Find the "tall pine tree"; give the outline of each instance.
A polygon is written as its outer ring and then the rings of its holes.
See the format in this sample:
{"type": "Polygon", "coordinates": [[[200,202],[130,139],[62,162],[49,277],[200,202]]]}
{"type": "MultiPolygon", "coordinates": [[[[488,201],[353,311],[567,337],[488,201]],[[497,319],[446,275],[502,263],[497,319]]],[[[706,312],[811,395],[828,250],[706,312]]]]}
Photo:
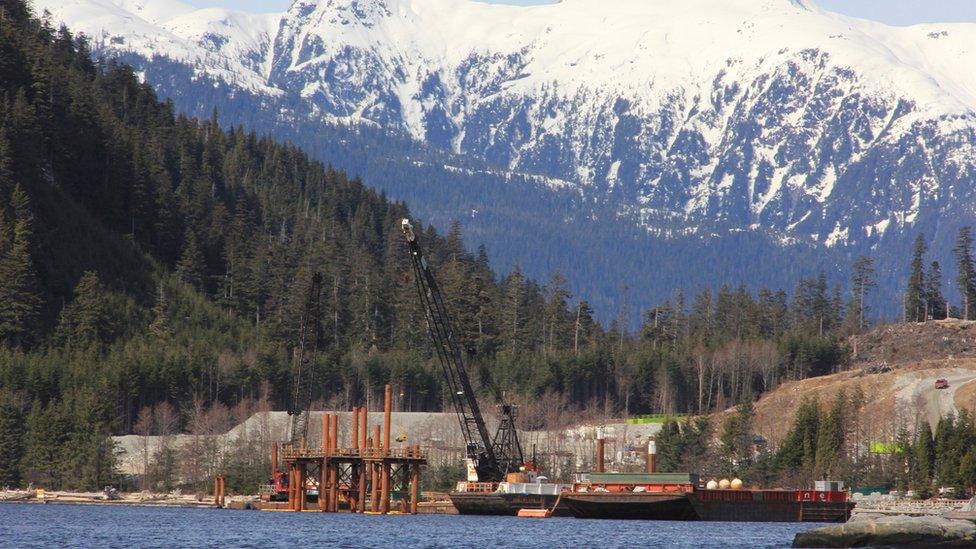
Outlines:
{"type": "Polygon", "coordinates": [[[904,315],[905,321],[916,322],[926,321],[927,313],[927,299],[925,294],[926,284],[924,274],[924,255],[926,251],[926,245],[924,235],[920,233],[915,238],[908,282],[905,294],[904,315]]]}
{"type": "Polygon", "coordinates": [[[916,471],[915,488],[919,495],[924,498],[930,495],[935,463],[935,447],[931,427],[927,421],[923,421],[917,435],[917,440],[914,447],[915,453],[915,465],[916,471]]]}
{"type": "MultiPolygon", "coordinates": [[[[32,225],[33,219],[29,199],[18,184],[13,189],[10,202],[14,213],[14,220],[12,240],[0,260],[0,343],[17,349],[27,346],[31,340],[31,335],[38,318],[41,302],[38,292],[38,283],[31,254],[32,225]]],[[[0,236],[6,231],[0,230],[0,236]]]]}
{"type": "Polygon", "coordinates": [[[8,390],[0,389],[0,488],[7,487],[17,487],[21,480],[21,460],[24,451],[25,421],[22,401],[8,390]]]}
{"type": "Polygon", "coordinates": [[[873,259],[868,256],[860,256],[855,261],[852,267],[851,281],[852,303],[851,309],[848,314],[856,319],[856,323],[858,331],[863,330],[865,326],[865,319],[867,311],[867,297],[871,289],[877,286],[876,275],[873,259]]]}
{"type": "Polygon", "coordinates": [[[203,289],[206,275],[206,266],[204,257],[200,249],[195,232],[188,228],[185,235],[183,252],[176,266],[176,270],[177,274],[182,281],[198,289],[203,289]]]}
{"type": "Polygon", "coordinates": [[[957,283],[962,300],[962,318],[971,321],[973,312],[972,301],[976,292],[976,269],[972,255],[973,237],[971,225],[960,228],[954,249],[957,266],[957,283]]]}
{"type": "Polygon", "coordinates": [[[927,302],[927,309],[931,318],[935,320],[939,320],[947,318],[948,313],[946,300],[942,292],[942,274],[940,265],[938,261],[933,261],[930,266],[925,276],[925,294],[927,302]]]}
{"type": "Polygon", "coordinates": [[[74,301],[63,311],[59,328],[59,332],[63,341],[69,346],[87,347],[91,345],[99,346],[109,342],[114,332],[112,316],[107,299],[107,293],[100,283],[98,276],[94,271],[85,271],[74,290],[74,301]]]}

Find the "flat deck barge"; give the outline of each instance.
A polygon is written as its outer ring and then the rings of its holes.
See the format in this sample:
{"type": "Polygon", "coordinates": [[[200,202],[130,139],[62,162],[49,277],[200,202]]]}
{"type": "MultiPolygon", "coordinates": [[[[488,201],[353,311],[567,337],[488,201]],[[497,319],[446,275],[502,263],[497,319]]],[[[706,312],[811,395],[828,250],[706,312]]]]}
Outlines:
{"type": "Polygon", "coordinates": [[[564,493],[561,501],[576,518],[590,518],[653,520],[686,520],[748,522],[846,522],[849,518],[855,504],[847,500],[847,492],[840,490],[772,490],[750,489],[711,489],[701,487],[696,474],[644,474],[590,473],[574,485],[572,492],[564,493]]]}

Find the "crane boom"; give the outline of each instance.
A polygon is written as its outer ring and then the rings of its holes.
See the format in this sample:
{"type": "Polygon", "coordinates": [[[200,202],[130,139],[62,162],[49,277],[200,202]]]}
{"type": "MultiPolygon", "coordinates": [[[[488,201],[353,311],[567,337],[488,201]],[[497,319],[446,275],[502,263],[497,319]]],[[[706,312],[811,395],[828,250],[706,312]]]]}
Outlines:
{"type": "Polygon", "coordinates": [[[465,441],[469,481],[501,481],[507,473],[515,470],[522,465],[523,457],[514,424],[517,409],[514,405],[502,404],[502,419],[493,441],[490,436],[468,376],[460,347],[455,336],[455,330],[439,287],[429,264],[424,256],[418,239],[409,220],[404,218],[401,225],[409,250],[416,284],[424,309],[429,331],[446,380],[465,441]]]}
{"type": "Polygon", "coordinates": [[[290,441],[294,447],[307,437],[308,426],[311,404],[312,381],[311,376],[311,361],[318,349],[322,336],[319,307],[322,283],[321,273],[315,273],[312,277],[303,312],[300,330],[296,364],[293,377],[293,393],[289,414],[291,414],[291,432],[290,441]]]}

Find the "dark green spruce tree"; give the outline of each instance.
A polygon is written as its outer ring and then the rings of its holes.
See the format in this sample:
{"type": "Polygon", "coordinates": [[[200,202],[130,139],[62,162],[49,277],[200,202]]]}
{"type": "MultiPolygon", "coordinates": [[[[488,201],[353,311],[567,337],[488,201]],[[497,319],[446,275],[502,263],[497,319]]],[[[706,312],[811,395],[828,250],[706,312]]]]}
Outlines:
{"type": "Polygon", "coordinates": [[[206,274],[206,268],[205,259],[199,245],[196,234],[191,229],[187,229],[184,241],[184,245],[182,254],[176,265],[176,273],[183,282],[192,286],[198,289],[204,289],[206,274]]]}
{"type": "Polygon", "coordinates": [[[915,489],[919,496],[924,499],[931,495],[935,463],[935,445],[930,425],[927,421],[923,421],[917,433],[917,440],[914,446],[915,454],[915,466],[916,470],[915,489]]]}
{"type": "Polygon", "coordinates": [[[933,261],[928,270],[925,277],[925,294],[927,301],[927,309],[932,319],[937,320],[941,320],[947,318],[948,313],[947,306],[947,302],[942,292],[942,276],[941,267],[938,261],[933,261]]]}
{"type": "MultiPolygon", "coordinates": [[[[15,348],[23,348],[30,344],[33,331],[37,324],[41,303],[38,291],[38,282],[31,253],[33,217],[30,206],[30,200],[19,185],[11,191],[10,202],[14,220],[11,241],[6,245],[0,243],[0,249],[6,249],[0,259],[0,344],[15,348]]],[[[0,228],[0,236],[9,231],[0,228]]]]}
{"type": "Polygon", "coordinates": [[[916,322],[926,321],[927,309],[926,283],[924,269],[924,255],[926,251],[925,235],[919,233],[915,239],[910,267],[908,282],[905,293],[904,314],[905,321],[916,322]]]}
{"type": "Polygon", "coordinates": [[[852,300],[850,317],[856,320],[857,331],[862,331],[866,328],[867,299],[871,290],[877,286],[877,277],[872,257],[862,256],[856,259],[852,265],[851,284],[852,300]]]}
{"type": "Polygon", "coordinates": [[[114,333],[113,318],[111,313],[107,294],[100,282],[97,274],[93,271],[85,271],[74,290],[74,301],[63,311],[59,328],[62,340],[69,346],[87,347],[93,345],[100,346],[109,342],[114,333]]]}
{"type": "Polygon", "coordinates": [[[976,297],[976,269],[972,255],[973,237],[971,225],[960,228],[953,251],[956,259],[957,267],[957,284],[962,300],[961,310],[963,319],[972,320],[973,309],[971,305],[974,297],[976,297]]]}
{"type": "Polygon", "coordinates": [[[18,398],[11,392],[0,388],[0,488],[7,487],[15,488],[21,484],[21,461],[24,452],[25,434],[25,420],[22,399],[18,398]]]}

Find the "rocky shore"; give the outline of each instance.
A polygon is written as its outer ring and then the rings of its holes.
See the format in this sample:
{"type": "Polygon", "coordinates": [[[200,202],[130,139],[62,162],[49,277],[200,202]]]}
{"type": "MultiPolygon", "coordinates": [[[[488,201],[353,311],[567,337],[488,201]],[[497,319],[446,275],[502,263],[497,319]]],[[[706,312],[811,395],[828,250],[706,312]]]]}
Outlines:
{"type": "Polygon", "coordinates": [[[854,516],[845,524],[821,528],[799,533],[794,537],[793,548],[812,548],[816,547],[833,548],[864,547],[976,547],[976,513],[957,513],[935,516],[877,515],[865,513],[854,516]]]}
{"type": "Polygon", "coordinates": [[[0,494],[0,503],[45,504],[49,503],[93,505],[133,505],[171,507],[197,507],[206,508],[215,506],[213,495],[191,494],[183,494],[179,492],[162,493],[144,492],[120,493],[52,491],[36,490],[2,490],[0,494]]]}

